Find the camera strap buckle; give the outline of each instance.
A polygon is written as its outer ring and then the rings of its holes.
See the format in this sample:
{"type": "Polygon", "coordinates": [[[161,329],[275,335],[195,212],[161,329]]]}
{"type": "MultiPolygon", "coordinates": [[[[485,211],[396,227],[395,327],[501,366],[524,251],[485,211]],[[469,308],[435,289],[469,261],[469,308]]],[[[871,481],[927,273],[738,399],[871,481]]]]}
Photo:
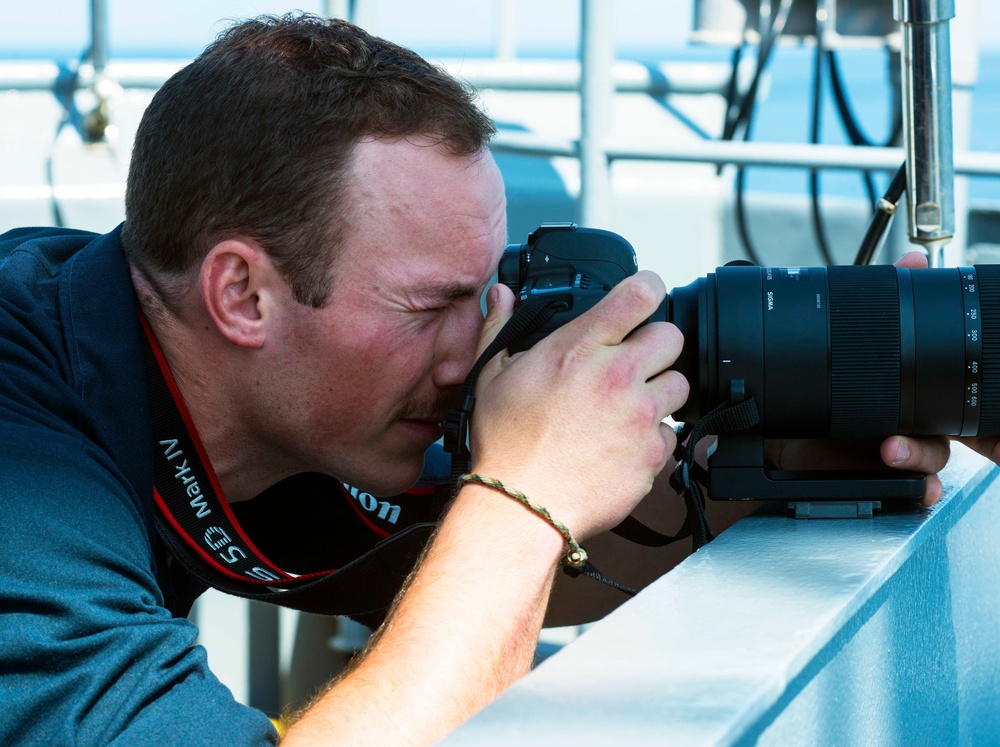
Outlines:
{"type": "Polygon", "coordinates": [[[475,397],[471,394],[465,394],[460,406],[449,411],[444,422],[444,430],[443,443],[445,451],[453,455],[453,459],[460,459],[467,462],[471,456],[468,445],[468,438],[470,418],[475,405],[475,397]]]}
{"type": "Polygon", "coordinates": [[[739,395],[743,390],[742,381],[734,381],[731,386],[731,401],[721,403],[699,420],[693,427],[688,424],[678,428],[677,447],[675,454],[677,465],[670,478],[670,484],[685,501],[688,513],[680,537],[686,531],[691,534],[693,546],[696,550],[716,537],[709,524],[705,510],[705,500],[700,486],[708,481],[706,471],[695,462],[695,447],[703,437],[747,430],[760,424],[760,415],[754,395],[741,399],[739,395]]]}
{"type": "Polygon", "coordinates": [[[677,444],[674,454],[676,466],[670,477],[670,486],[686,501],[687,517],[676,535],[665,535],[648,527],[632,517],[628,517],[610,531],[634,543],[650,547],[660,547],[690,536],[695,550],[715,538],[706,516],[701,488],[707,481],[707,472],[694,459],[695,448],[701,437],[744,430],[755,427],[760,421],[757,405],[753,397],[741,399],[742,381],[733,387],[731,402],[721,404],[694,425],[686,424],[677,427],[677,444]]]}

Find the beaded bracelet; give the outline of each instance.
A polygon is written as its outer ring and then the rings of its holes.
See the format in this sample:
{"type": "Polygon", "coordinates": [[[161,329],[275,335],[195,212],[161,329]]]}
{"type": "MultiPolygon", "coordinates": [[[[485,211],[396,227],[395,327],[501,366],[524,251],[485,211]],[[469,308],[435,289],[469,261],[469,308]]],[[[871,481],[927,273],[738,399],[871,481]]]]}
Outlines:
{"type": "Polygon", "coordinates": [[[578,568],[582,567],[587,561],[587,553],[575,540],[566,526],[551,516],[547,509],[534,503],[524,494],[508,487],[501,481],[474,473],[461,475],[458,479],[459,484],[472,483],[480,484],[498,491],[517,501],[532,511],[536,513],[563,535],[568,547],[566,554],[562,557],[562,563],[578,568]]]}

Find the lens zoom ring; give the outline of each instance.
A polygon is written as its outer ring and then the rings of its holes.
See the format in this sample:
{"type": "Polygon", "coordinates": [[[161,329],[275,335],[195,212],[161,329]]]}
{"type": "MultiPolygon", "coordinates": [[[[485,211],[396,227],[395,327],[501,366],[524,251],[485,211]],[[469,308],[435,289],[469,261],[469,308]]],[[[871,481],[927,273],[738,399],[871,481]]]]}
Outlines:
{"type": "Polygon", "coordinates": [[[860,437],[882,437],[896,432],[898,428],[900,392],[900,354],[899,301],[895,269],[891,267],[848,267],[829,267],[831,370],[831,436],[835,438],[860,437]]]}
{"type": "Polygon", "coordinates": [[[988,436],[1000,435],[1000,265],[976,265],[979,286],[982,324],[982,408],[980,412],[979,435],[988,436]]]}

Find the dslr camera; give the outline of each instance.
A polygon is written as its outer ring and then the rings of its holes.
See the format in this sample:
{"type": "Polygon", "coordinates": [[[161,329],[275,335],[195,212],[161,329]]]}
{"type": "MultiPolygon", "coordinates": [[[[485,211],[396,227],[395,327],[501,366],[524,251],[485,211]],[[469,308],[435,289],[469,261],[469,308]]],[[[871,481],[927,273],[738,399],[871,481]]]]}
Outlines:
{"type": "MultiPolygon", "coordinates": [[[[759,267],[742,262],[723,267],[671,292],[651,320],[677,324],[686,342],[674,368],[686,376],[692,388],[688,402],[672,416],[681,423],[695,423],[718,407],[754,399],[759,417],[753,426],[720,434],[708,461],[708,493],[716,500],[854,501],[911,500],[923,495],[923,475],[890,470],[805,472],[773,469],[764,462],[765,439],[881,439],[891,435],[998,436],[1000,425],[1000,265],[910,270],[893,266],[759,267]]],[[[508,245],[498,267],[498,280],[512,288],[519,305],[533,298],[550,298],[557,310],[551,318],[521,344],[523,349],[593,306],[616,284],[638,270],[636,254],[629,242],[615,233],[563,223],[545,224],[529,235],[527,243],[508,245]]]]}

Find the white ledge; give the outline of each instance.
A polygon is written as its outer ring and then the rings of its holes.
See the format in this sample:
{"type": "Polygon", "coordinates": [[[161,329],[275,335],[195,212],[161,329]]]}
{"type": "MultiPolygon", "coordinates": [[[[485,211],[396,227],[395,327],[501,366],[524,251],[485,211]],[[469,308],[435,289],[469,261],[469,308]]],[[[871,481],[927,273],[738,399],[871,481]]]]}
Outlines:
{"type": "Polygon", "coordinates": [[[1000,733],[1000,697],[997,693],[1000,653],[997,529],[1000,524],[1000,499],[994,486],[999,469],[959,445],[942,477],[946,496],[933,510],[911,505],[887,509],[871,519],[795,520],[776,507],[743,520],[544,663],[445,741],[446,745],[698,745],[749,743],[965,743],[1000,733]]]}

